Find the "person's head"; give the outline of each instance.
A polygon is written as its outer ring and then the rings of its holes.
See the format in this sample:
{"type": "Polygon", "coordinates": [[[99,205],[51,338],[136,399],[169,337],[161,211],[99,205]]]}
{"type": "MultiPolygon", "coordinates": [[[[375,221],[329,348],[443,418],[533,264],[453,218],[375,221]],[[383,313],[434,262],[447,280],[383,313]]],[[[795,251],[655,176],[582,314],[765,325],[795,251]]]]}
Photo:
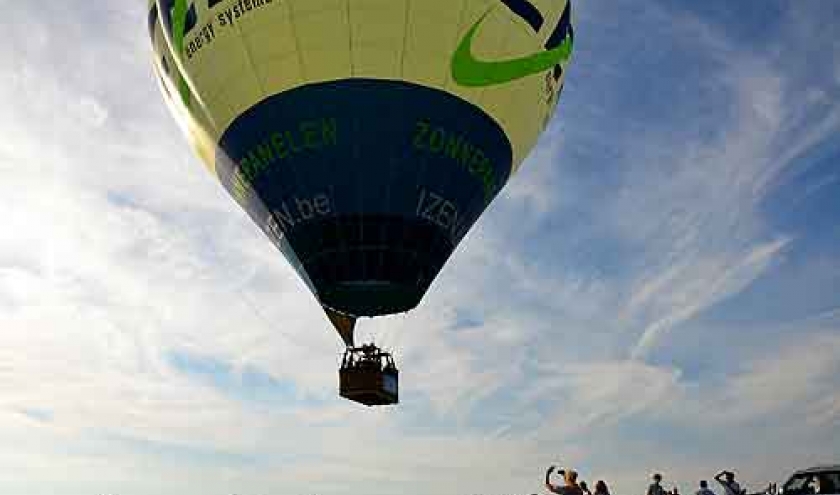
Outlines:
{"type": "Polygon", "coordinates": [[[672,493],[676,495],[677,494],[679,493],[678,488],[675,486],[674,488],[673,486],[672,493]]]}
{"type": "Polygon", "coordinates": [[[658,473],[655,473],[652,477],[653,481],[658,484],[659,483],[662,481],[662,475],[658,473]]]}
{"type": "Polygon", "coordinates": [[[701,480],[700,483],[700,488],[707,488],[708,486],[707,481],[705,480],[701,480]]]}
{"type": "Polygon", "coordinates": [[[580,488],[585,491],[588,489],[588,486],[586,482],[582,480],[579,483],[580,488]]]}
{"type": "Polygon", "coordinates": [[[598,495],[609,495],[609,492],[608,488],[606,484],[603,480],[599,480],[596,482],[595,489],[595,493],[598,495]]]}
{"type": "Polygon", "coordinates": [[[564,478],[567,485],[576,485],[577,483],[578,474],[576,471],[572,470],[567,470],[564,475],[564,478]]]}
{"type": "Polygon", "coordinates": [[[819,494],[824,494],[835,493],[836,489],[830,479],[822,476],[818,476],[814,478],[814,493],[819,494]]]}
{"type": "Polygon", "coordinates": [[[735,478],[735,476],[733,472],[726,472],[725,474],[725,478],[727,482],[733,482],[735,478]]]}

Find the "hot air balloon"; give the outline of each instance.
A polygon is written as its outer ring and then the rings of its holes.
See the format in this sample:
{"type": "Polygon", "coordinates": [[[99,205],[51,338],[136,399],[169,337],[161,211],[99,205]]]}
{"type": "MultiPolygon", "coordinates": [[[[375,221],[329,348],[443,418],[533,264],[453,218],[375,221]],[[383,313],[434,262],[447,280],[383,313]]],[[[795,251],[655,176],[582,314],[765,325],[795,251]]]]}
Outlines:
{"type": "Polygon", "coordinates": [[[458,244],[523,161],[554,112],[572,50],[571,6],[568,0],[152,0],[149,5],[148,26],[153,45],[154,67],[164,98],[201,160],[288,260],[317,299],[348,348],[345,361],[374,363],[381,371],[370,380],[381,394],[354,395],[351,373],[341,374],[342,396],[368,404],[396,403],[396,369],[388,354],[371,347],[355,347],[353,333],[356,319],[406,312],[416,307],[458,244]]]}

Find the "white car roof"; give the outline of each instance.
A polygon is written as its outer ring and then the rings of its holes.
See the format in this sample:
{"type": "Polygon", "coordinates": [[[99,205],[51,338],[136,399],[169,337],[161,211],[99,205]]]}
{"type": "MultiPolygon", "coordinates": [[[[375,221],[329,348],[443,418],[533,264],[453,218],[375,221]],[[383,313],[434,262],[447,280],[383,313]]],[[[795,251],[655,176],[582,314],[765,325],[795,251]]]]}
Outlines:
{"type": "Polygon", "coordinates": [[[840,464],[832,465],[818,466],[800,470],[796,471],[793,475],[806,474],[813,474],[821,472],[832,471],[840,471],[840,464]]]}

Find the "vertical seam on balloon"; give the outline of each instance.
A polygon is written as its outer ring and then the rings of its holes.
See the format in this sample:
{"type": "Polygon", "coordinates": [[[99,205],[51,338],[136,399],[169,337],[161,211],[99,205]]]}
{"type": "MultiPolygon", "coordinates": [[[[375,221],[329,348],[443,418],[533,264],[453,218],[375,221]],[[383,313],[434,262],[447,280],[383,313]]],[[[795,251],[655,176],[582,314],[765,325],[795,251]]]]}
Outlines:
{"type": "MultiPolygon", "coordinates": [[[[412,26],[411,23],[411,0],[405,0],[405,6],[404,28],[402,48],[400,64],[400,77],[405,81],[405,62],[408,46],[408,42],[409,32],[412,26]]],[[[407,242],[407,222],[403,222],[400,228],[400,236],[403,246],[406,246],[407,242]]],[[[417,254],[415,250],[412,253],[415,263],[419,266],[417,262],[417,254]]],[[[402,167],[404,161],[400,159],[400,163],[396,166],[402,167]]],[[[419,279],[419,275],[418,278],[414,281],[415,285],[418,285],[419,279]]],[[[404,98],[402,101],[404,107],[406,101],[404,98]]],[[[399,170],[398,173],[406,173],[403,170],[399,170]]]]}
{"type": "MultiPolygon", "coordinates": [[[[478,209],[478,213],[474,219],[462,219],[465,223],[471,221],[470,228],[463,231],[459,238],[450,237],[453,253],[457,247],[470,230],[479,220],[484,212],[492,201],[492,198],[488,200],[485,189],[475,193],[472,199],[467,201],[466,205],[463,206],[464,211],[473,211],[474,205],[479,204],[484,206],[478,209]]],[[[488,111],[485,111],[483,107],[479,106],[479,110],[484,113],[494,122],[498,125],[505,137],[510,142],[502,125],[495,116],[491,115],[488,111]]],[[[467,126],[467,132],[471,133],[476,123],[475,121],[471,121],[467,126]]]]}
{"type": "MultiPolygon", "coordinates": [[[[210,111],[207,101],[202,93],[196,88],[196,90],[191,92],[191,104],[188,110],[197,114],[200,111],[205,116],[207,120],[212,126],[214,130],[214,135],[212,141],[215,141],[220,135],[222,131],[220,124],[217,120],[216,116],[210,111]]],[[[196,5],[196,16],[198,16],[198,8],[196,5]]],[[[186,78],[186,74],[182,77],[186,78]]]]}
{"type": "MultiPolygon", "coordinates": [[[[335,237],[338,241],[338,252],[345,253],[348,251],[345,237],[341,235],[342,231],[338,220],[339,216],[335,215],[333,223],[335,237]]],[[[331,182],[328,188],[330,192],[330,196],[333,202],[336,206],[336,211],[340,210],[335,196],[336,184],[335,182],[331,182]]],[[[329,266],[329,274],[334,277],[335,280],[338,280],[338,269],[336,263],[331,263],[329,266]]],[[[320,305],[322,305],[317,291],[313,290],[320,305]]],[[[333,162],[330,167],[337,167],[341,165],[333,162]]]]}
{"type": "MultiPolygon", "coordinates": [[[[357,207],[358,224],[360,244],[363,248],[366,241],[364,234],[364,216],[362,212],[365,212],[364,203],[364,195],[360,193],[365,182],[362,174],[356,174],[357,178],[355,188],[357,207]]],[[[353,141],[352,156],[351,163],[355,163],[359,158],[359,150],[358,141],[353,141]]],[[[361,272],[364,279],[367,275],[366,266],[364,256],[364,249],[360,249],[361,272]]],[[[353,136],[358,135],[359,119],[353,118],[353,136]]]]}
{"type": "Polygon", "coordinates": [[[265,88],[261,79],[257,71],[257,67],[254,62],[253,57],[246,38],[242,30],[241,23],[236,23],[235,26],[239,35],[239,39],[242,45],[242,48],[245,53],[246,59],[251,68],[253,76],[257,83],[263,98],[267,96],[265,88]]]}
{"type": "MultiPolygon", "coordinates": [[[[428,246],[430,252],[436,252],[437,248],[447,240],[451,249],[449,253],[450,257],[455,250],[457,246],[453,241],[451,234],[448,230],[439,228],[440,232],[428,246]]],[[[451,173],[445,173],[440,176],[444,178],[439,185],[439,194],[444,194],[448,195],[451,186],[455,175],[455,170],[452,170],[451,173]]],[[[460,25],[463,21],[464,13],[470,0],[466,0],[461,15],[462,19],[459,23],[458,33],[460,31],[460,25]]],[[[432,280],[440,273],[448,260],[448,257],[439,268],[438,266],[438,272],[432,280]]],[[[424,159],[424,171],[428,170],[429,161],[424,159]]],[[[420,280],[419,275],[415,280],[415,284],[419,285],[420,280]]],[[[475,122],[471,120],[466,128],[471,129],[471,124],[475,122]]],[[[462,99],[459,95],[454,97],[462,99]]],[[[465,101],[466,104],[473,104],[465,101]]],[[[449,79],[447,76],[447,83],[449,79]]],[[[421,181],[415,181],[418,183],[421,181]]]]}
{"type": "MultiPolygon", "coordinates": [[[[456,27],[455,34],[451,44],[451,46],[457,46],[464,24],[464,20],[469,4],[471,0],[462,0],[462,7],[456,27]]],[[[441,85],[444,91],[448,91],[448,86],[451,79],[451,71],[447,65],[445,69],[445,75],[441,85]]]]}
{"type": "Polygon", "coordinates": [[[294,2],[292,1],[287,2],[289,19],[293,37],[294,39],[296,50],[301,76],[301,81],[303,84],[307,80],[306,67],[303,59],[303,55],[296,27],[294,11],[293,6],[294,2]]]}
{"type": "MultiPolygon", "coordinates": [[[[515,144],[520,140],[511,138],[508,132],[516,132],[516,129],[521,128],[515,123],[521,121],[521,113],[520,117],[515,119],[511,116],[509,120],[514,121],[514,125],[502,126],[498,119],[494,118],[499,123],[511,145],[511,161],[508,166],[509,170],[507,179],[501,185],[499,192],[506,184],[518,169],[516,157],[519,149],[515,144]]],[[[511,89],[508,102],[502,106],[506,108],[516,108],[515,101],[517,94],[516,85],[525,84],[525,80],[516,80],[509,83],[511,89]]],[[[522,26],[513,19],[515,18],[509,18],[510,22],[516,25],[522,26]]],[[[528,31],[528,27],[522,27],[528,31]]],[[[535,37],[536,41],[541,38],[535,37]]],[[[531,35],[531,30],[527,32],[531,35]]],[[[539,47],[542,48],[542,42],[539,47]]]]}
{"type": "MultiPolygon", "coordinates": [[[[478,222],[481,216],[491,203],[495,196],[491,198],[487,198],[486,194],[483,192],[478,194],[465,205],[468,211],[476,202],[484,205],[479,214],[473,221],[473,225],[478,222]]],[[[497,116],[492,115],[476,102],[477,106],[490,117],[493,121],[497,123],[502,130],[511,147],[511,161],[508,166],[509,167],[508,180],[513,172],[513,150],[514,142],[511,140],[505,127],[497,116]]],[[[456,239],[449,237],[452,246],[453,252],[468,233],[469,228],[460,238],[456,239]]],[[[512,17],[508,16],[508,20],[514,28],[520,25],[512,17]]],[[[507,42],[502,46],[506,47],[510,42],[510,30],[506,30],[507,36],[507,42]]],[[[484,92],[488,88],[484,88],[481,94],[480,98],[484,97],[484,92]]],[[[496,193],[500,192],[504,184],[501,184],[496,193]]],[[[510,105],[502,105],[502,108],[511,106],[510,105]]],[[[459,32],[464,28],[461,25],[459,32]]],[[[527,30],[530,27],[523,27],[527,30]]]]}
{"type": "MultiPolygon", "coordinates": [[[[479,222],[481,217],[504,186],[502,183],[498,189],[495,196],[488,198],[485,191],[476,194],[465,206],[465,211],[472,211],[476,204],[484,205],[480,208],[476,208],[479,213],[472,221],[470,228],[466,229],[458,239],[452,239],[453,247],[454,251],[472,227],[479,222]]],[[[514,143],[508,135],[508,131],[502,122],[499,116],[491,114],[489,110],[484,107],[483,100],[489,87],[482,87],[480,97],[477,99],[479,108],[488,115],[489,118],[498,125],[510,145],[511,151],[511,162],[508,167],[512,167],[513,161],[513,153],[514,143]]],[[[507,53],[507,48],[510,46],[512,29],[505,29],[506,36],[501,46],[502,53],[507,53]]],[[[513,17],[507,16],[506,18],[511,28],[515,28],[519,25],[513,17]]],[[[510,105],[500,105],[501,109],[510,105]]],[[[507,176],[510,177],[510,171],[507,176]]]]}
{"type": "Polygon", "coordinates": [[[354,56],[353,51],[353,30],[351,18],[350,7],[350,0],[346,0],[346,19],[348,27],[348,48],[350,64],[350,74],[351,78],[355,76],[354,56]]]}
{"type": "MultiPolygon", "coordinates": [[[[392,201],[392,185],[395,177],[403,172],[400,168],[402,164],[402,160],[395,160],[396,157],[392,154],[390,158],[388,167],[389,171],[389,177],[386,183],[386,207],[385,211],[392,211],[391,203],[392,201]]],[[[400,112],[396,115],[405,114],[404,110],[406,98],[400,98],[400,105],[395,105],[389,109],[393,112],[400,112]]],[[[405,252],[406,238],[406,223],[403,221],[400,231],[401,248],[405,252]]],[[[378,269],[382,272],[385,265],[384,256],[384,250],[379,251],[378,269]]],[[[381,241],[382,235],[382,231],[380,230],[379,236],[381,241]]],[[[413,254],[416,259],[416,253],[413,253],[413,254]]]]}
{"type": "MultiPolygon", "coordinates": [[[[502,53],[506,53],[506,50],[510,43],[512,30],[505,30],[505,38],[502,43],[502,53]]],[[[483,100],[486,93],[490,86],[482,86],[480,95],[477,99],[479,105],[483,108],[483,100]]],[[[513,25],[516,25],[515,20],[514,22],[513,18],[508,17],[508,22],[513,25]]],[[[496,118],[491,115],[494,120],[498,120],[496,118]]]]}
{"type": "Polygon", "coordinates": [[[408,35],[410,23],[410,18],[411,0],[405,0],[404,28],[402,48],[400,60],[400,78],[405,79],[404,71],[405,67],[405,61],[407,46],[408,35]]]}
{"type": "MultiPolygon", "coordinates": [[[[510,142],[512,150],[511,161],[509,165],[508,179],[515,173],[514,164],[517,163],[516,156],[519,151],[515,144],[521,140],[512,138],[508,135],[508,131],[504,126],[506,136],[510,142]]],[[[518,117],[514,119],[512,115],[511,120],[513,124],[509,126],[510,132],[517,132],[515,131],[521,127],[518,125],[521,121],[521,112],[517,112],[518,117]]],[[[510,100],[506,106],[510,107],[515,105],[515,101],[510,101],[511,100],[515,100],[517,93],[515,89],[510,92],[509,96],[510,100]]],[[[524,80],[514,81],[514,84],[524,84],[524,80]]],[[[527,153],[523,158],[523,160],[527,155],[527,153]]]]}
{"type": "MultiPolygon", "coordinates": [[[[514,144],[520,141],[517,139],[513,139],[507,134],[510,132],[515,132],[520,127],[515,124],[508,126],[501,126],[508,140],[511,144],[511,161],[508,167],[508,176],[506,180],[509,180],[515,171],[514,166],[517,160],[515,158],[519,148],[514,144]]],[[[516,100],[517,90],[516,85],[526,84],[525,79],[521,79],[509,83],[511,90],[509,93],[509,101],[503,106],[508,108],[515,107],[515,101],[511,102],[511,100],[516,100]]],[[[515,24],[517,23],[511,18],[510,20],[515,24]]],[[[534,39],[540,40],[539,36],[534,39]]],[[[503,188],[506,182],[501,185],[503,188]]],[[[540,42],[540,49],[542,44],[540,42]]]]}
{"type": "MultiPolygon", "coordinates": [[[[396,172],[393,160],[394,158],[393,153],[389,158],[389,162],[387,166],[388,170],[388,179],[385,183],[385,211],[388,212],[392,211],[391,203],[392,199],[392,193],[390,185],[392,184],[396,172]]],[[[384,265],[383,252],[382,250],[378,250],[377,271],[381,272],[384,265]]],[[[379,243],[382,237],[382,228],[380,223],[380,229],[377,238],[377,243],[379,243]]],[[[393,112],[393,107],[388,109],[393,112]]]]}
{"type": "MultiPolygon", "coordinates": [[[[306,72],[306,68],[300,43],[296,27],[293,8],[293,1],[288,2],[290,24],[295,42],[301,73],[301,80],[304,84],[307,79],[306,72]]],[[[298,264],[301,269],[299,274],[304,282],[309,286],[315,287],[306,271],[305,266],[305,262],[298,253],[285,231],[283,232],[290,251],[294,254],[298,264]]],[[[291,171],[291,176],[298,190],[302,189],[302,182],[298,174],[296,167],[292,166],[287,168],[291,171]]],[[[317,293],[313,290],[316,300],[320,301],[317,293]]],[[[269,211],[273,217],[274,212],[270,210],[269,211]]],[[[278,170],[273,173],[278,173],[278,170]]],[[[269,209],[266,205],[267,210],[269,209]]]]}
{"type": "MultiPolygon", "coordinates": [[[[347,21],[347,50],[350,55],[350,79],[356,76],[356,65],[353,59],[353,24],[350,12],[350,0],[345,0],[347,21]]],[[[368,271],[365,244],[365,215],[359,215],[359,238],[361,241],[360,263],[362,267],[362,277],[368,277],[368,271]]],[[[359,212],[365,211],[364,204],[364,195],[359,193],[359,212]]],[[[359,153],[359,143],[354,141],[353,147],[354,163],[359,153]]],[[[357,193],[363,189],[358,184],[356,188],[357,193]]],[[[363,184],[362,178],[362,174],[358,174],[360,180],[363,184]]],[[[358,121],[354,121],[354,125],[358,126],[358,121]]]]}
{"type": "MultiPolygon", "coordinates": [[[[405,71],[405,63],[410,25],[411,0],[405,0],[404,24],[402,46],[400,58],[400,78],[405,80],[404,69],[405,71]]],[[[406,227],[404,222],[400,228],[400,238],[404,247],[406,244],[406,227]]],[[[400,163],[392,164],[392,177],[398,173],[402,173],[402,170],[397,170],[402,164],[402,160],[399,160],[400,163]]],[[[388,196],[388,208],[390,211],[391,192],[389,187],[388,196]]],[[[380,267],[384,266],[383,256],[380,252],[380,267]]],[[[403,98],[402,102],[404,107],[405,100],[403,98]]],[[[416,260],[416,253],[413,253],[415,258],[416,260]]]]}

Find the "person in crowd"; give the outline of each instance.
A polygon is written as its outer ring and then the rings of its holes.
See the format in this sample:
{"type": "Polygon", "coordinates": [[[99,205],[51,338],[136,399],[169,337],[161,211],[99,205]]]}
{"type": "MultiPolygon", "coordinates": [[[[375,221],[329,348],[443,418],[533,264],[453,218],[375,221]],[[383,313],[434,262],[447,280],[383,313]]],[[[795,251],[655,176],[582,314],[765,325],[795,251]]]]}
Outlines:
{"type": "Polygon", "coordinates": [[[744,493],[738,482],[736,481],[734,472],[730,471],[722,471],[715,475],[715,480],[719,482],[724,488],[724,495],[743,495],[744,493]]]}
{"type": "Polygon", "coordinates": [[[564,483],[561,485],[555,485],[550,482],[550,477],[556,468],[552,466],[546,471],[545,483],[546,489],[555,494],[560,495],[584,495],[583,492],[577,482],[578,474],[575,470],[559,470],[558,474],[562,475],[564,479],[564,483]]]}
{"type": "Polygon", "coordinates": [[[606,483],[602,480],[598,480],[595,485],[595,490],[594,495],[610,495],[610,492],[608,487],[606,483]]]}
{"type": "Polygon", "coordinates": [[[716,495],[712,490],[708,488],[708,484],[706,480],[701,480],[699,485],[699,489],[697,490],[696,495],[716,495]]]}
{"type": "Polygon", "coordinates": [[[652,475],[653,483],[649,485],[646,495],[667,495],[665,489],[661,485],[662,479],[662,475],[658,473],[652,475]]]}
{"type": "Polygon", "coordinates": [[[825,495],[830,494],[837,493],[837,489],[831,479],[825,476],[817,476],[817,485],[814,492],[818,495],[825,495]]]}
{"type": "Polygon", "coordinates": [[[579,486],[582,491],[585,495],[592,495],[592,493],[589,488],[586,482],[584,481],[579,481],[579,486]]]}

